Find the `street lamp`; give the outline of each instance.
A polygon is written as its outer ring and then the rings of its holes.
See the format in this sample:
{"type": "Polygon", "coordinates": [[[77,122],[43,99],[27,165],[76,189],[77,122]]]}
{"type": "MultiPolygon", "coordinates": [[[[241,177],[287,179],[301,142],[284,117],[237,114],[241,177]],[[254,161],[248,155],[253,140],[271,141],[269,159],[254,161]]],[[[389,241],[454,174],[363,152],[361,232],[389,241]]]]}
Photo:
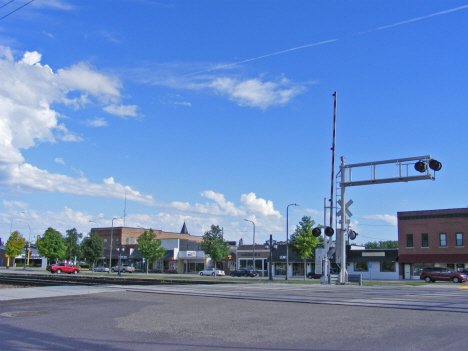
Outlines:
{"type": "Polygon", "coordinates": [[[288,275],[289,257],[289,247],[288,249],[289,244],[288,225],[288,210],[290,206],[300,206],[300,204],[296,203],[292,204],[289,204],[287,207],[287,215],[286,234],[286,254],[287,252],[286,259],[286,275],[285,280],[288,280],[288,275]]]}
{"type": "Polygon", "coordinates": [[[110,251],[109,268],[109,274],[111,273],[112,263],[111,259],[112,257],[112,251],[113,233],[113,223],[115,219],[120,219],[124,217],[116,217],[112,219],[111,235],[110,244],[110,251]]]}
{"type": "MultiPolygon", "coordinates": [[[[27,252],[27,265],[29,265],[29,250],[31,242],[31,228],[28,222],[24,220],[19,219],[18,221],[23,222],[27,224],[28,224],[29,230],[29,242],[28,240],[29,246],[27,252]]],[[[25,267],[26,265],[26,256],[25,258],[25,267]]]]}
{"type": "Polygon", "coordinates": [[[121,273],[121,252],[124,252],[125,250],[125,246],[123,245],[116,245],[116,249],[119,253],[118,274],[120,277],[121,273]]]}
{"type": "Polygon", "coordinates": [[[246,219],[243,220],[248,221],[252,223],[253,225],[253,269],[255,275],[255,223],[253,221],[246,219]]]}
{"type": "Polygon", "coordinates": [[[23,270],[26,270],[26,258],[28,254],[28,244],[25,244],[24,249],[25,253],[24,262],[23,270]]]}
{"type": "Polygon", "coordinates": [[[270,251],[270,255],[269,259],[270,263],[269,276],[269,280],[273,280],[272,273],[272,255],[273,251],[277,249],[277,245],[276,240],[274,240],[273,241],[272,236],[270,233],[270,240],[265,242],[265,249],[269,249],[270,251]]]}

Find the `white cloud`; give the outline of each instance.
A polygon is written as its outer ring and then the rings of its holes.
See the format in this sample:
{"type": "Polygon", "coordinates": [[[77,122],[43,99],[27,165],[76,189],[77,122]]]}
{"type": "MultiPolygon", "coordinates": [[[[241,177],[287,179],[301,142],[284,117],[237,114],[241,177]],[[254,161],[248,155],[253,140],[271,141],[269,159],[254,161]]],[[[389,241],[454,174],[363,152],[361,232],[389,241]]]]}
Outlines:
{"type": "Polygon", "coordinates": [[[243,194],[241,197],[241,201],[247,209],[249,211],[265,216],[275,216],[278,218],[282,217],[279,211],[274,210],[273,201],[267,201],[261,198],[256,198],[256,194],[252,192],[248,194],[243,194]]]}
{"type": "Polygon", "coordinates": [[[241,209],[236,208],[235,204],[231,202],[226,201],[224,195],[222,194],[216,193],[212,191],[205,191],[201,193],[201,196],[214,200],[225,212],[228,215],[236,216],[240,216],[245,215],[245,211],[241,209]]]}
{"type": "Polygon", "coordinates": [[[108,126],[108,123],[103,119],[105,118],[97,118],[94,120],[86,120],[85,123],[87,126],[92,127],[103,127],[108,126]]]}
{"type": "Polygon", "coordinates": [[[9,201],[3,200],[3,203],[4,207],[9,208],[18,207],[24,209],[28,207],[29,205],[25,203],[18,201],[9,201]]]}
{"type": "Polygon", "coordinates": [[[65,165],[65,163],[63,159],[61,158],[55,158],[55,162],[60,164],[65,165]]]}
{"type": "Polygon", "coordinates": [[[363,218],[373,220],[379,220],[387,222],[393,225],[393,226],[397,226],[397,217],[395,216],[386,214],[382,215],[374,214],[376,215],[369,215],[363,216],[363,218]]]}
{"type": "Polygon", "coordinates": [[[83,177],[74,178],[58,174],[52,174],[25,162],[20,150],[30,148],[41,142],[82,141],[81,137],[69,131],[64,123],[58,124],[59,113],[51,109],[52,104],[64,104],[79,108],[95,101],[100,104],[111,103],[120,113],[133,114],[137,106],[113,105],[120,103],[122,84],[117,78],[102,73],[82,62],[65,69],[60,68],[55,75],[51,68],[40,63],[42,56],[39,52],[26,52],[20,60],[16,62],[10,48],[0,46],[0,108],[1,112],[0,117],[0,185],[7,186],[13,191],[28,192],[57,192],[98,197],[123,198],[127,191],[127,198],[148,205],[155,205],[151,196],[143,194],[119,183],[93,184],[83,177]],[[69,93],[82,95],[78,98],[68,98],[69,93]]]}
{"type": "Polygon", "coordinates": [[[174,105],[178,105],[190,107],[193,105],[189,102],[174,102],[174,105]]]}
{"type": "Polygon", "coordinates": [[[125,117],[129,116],[132,117],[136,117],[137,115],[136,111],[139,107],[135,105],[121,105],[119,106],[114,104],[104,107],[103,110],[113,115],[116,115],[121,117],[125,117]]]}
{"type": "Polygon", "coordinates": [[[303,91],[304,91],[304,88],[299,86],[293,86],[288,79],[283,79],[278,82],[263,82],[259,79],[252,79],[241,81],[234,79],[225,77],[215,79],[209,86],[221,94],[226,95],[232,100],[237,102],[241,106],[257,107],[263,109],[277,105],[283,105],[289,102],[294,97],[303,91]]]}

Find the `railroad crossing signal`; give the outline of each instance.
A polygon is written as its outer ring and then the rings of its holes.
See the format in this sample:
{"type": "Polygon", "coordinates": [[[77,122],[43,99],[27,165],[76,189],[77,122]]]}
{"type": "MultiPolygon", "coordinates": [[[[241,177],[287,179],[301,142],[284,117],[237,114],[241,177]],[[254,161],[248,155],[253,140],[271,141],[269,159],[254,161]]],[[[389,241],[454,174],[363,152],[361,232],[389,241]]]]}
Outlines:
{"type": "MultiPolygon", "coordinates": [[[[348,217],[351,217],[352,215],[348,208],[353,204],[353,200],[349,200],[346,204],[344,209],[348,217]]],[[[341,199],[337,201],[339,202],[338,203],[341,207],[341,208],[337,213],[337,217],[340,217],[342,213],[343,207],[341,199]]]]}

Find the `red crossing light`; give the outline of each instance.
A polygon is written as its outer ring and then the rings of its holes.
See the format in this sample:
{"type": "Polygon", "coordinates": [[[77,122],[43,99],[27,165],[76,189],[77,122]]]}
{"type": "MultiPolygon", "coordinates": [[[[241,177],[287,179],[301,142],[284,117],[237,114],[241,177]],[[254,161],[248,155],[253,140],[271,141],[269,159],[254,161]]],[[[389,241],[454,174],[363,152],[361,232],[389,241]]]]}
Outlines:
{"type": "Polygon", "coordinates": [[[414,167],[416,171],[423,173],[426,171],[426,163],[422,161],[417,161],[419,162],[416,162],[414,167]]]}
{"type": "Polygon", "coordinates": [[[442,164],[438,161],[434,159],[431,159],[429,162],[429,166],[432,170],[437,171],[438,171],[442,168],[442,164]]]}
{"type": "Polygon", "coordinates": [[[325,235],[329,236],[330,238],[334,233],[334,232],[333,228],[329,227],[326,227],[325,230],[325,235]]]}

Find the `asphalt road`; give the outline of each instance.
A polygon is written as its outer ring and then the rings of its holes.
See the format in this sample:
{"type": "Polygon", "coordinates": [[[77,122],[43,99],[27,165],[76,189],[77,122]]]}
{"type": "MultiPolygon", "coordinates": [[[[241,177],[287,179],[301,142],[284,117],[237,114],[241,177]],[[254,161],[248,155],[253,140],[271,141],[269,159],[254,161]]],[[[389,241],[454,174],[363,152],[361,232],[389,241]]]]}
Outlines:
{"type": "Polygon", "coordinates": [[[466,350],[468,342],[466,329],[468,313],[453,306],[466,307],[468,291],[454,284],[436,284],[418,287],[367,287],[267,284],[251,284],[243,286],[198,286],[109,288],[108,292],[56,297],[1,301],[0,349],[5,350],[236,350],[447,350],[466,350]],[[411,301],[422,308],[410,309],[400,306],[411,305],[411,301]],[[366,302],[374,307],[367,307],[366,302]],[[439,310],[432,308],[439,305],[439,310]]]}

